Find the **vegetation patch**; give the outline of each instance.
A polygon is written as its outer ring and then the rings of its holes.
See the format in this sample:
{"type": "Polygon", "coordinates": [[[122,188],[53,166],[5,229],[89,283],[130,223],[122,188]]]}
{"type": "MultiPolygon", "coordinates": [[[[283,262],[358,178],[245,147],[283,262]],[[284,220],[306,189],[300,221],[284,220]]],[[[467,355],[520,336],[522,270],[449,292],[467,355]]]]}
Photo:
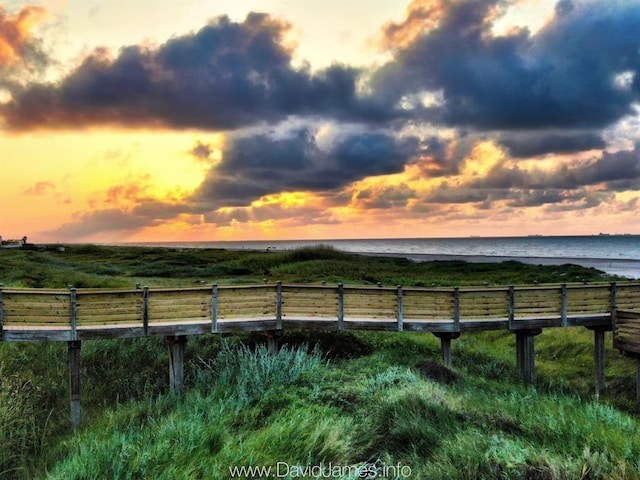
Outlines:
{"type": "MultiPolygon", "coordinates": [[[[593,394],[593,334],[585,329],[548,329],[536,339],[537,388],[521,386],[515,368],[515,338],[511,332],[466,333],[452,341],[452,370],[439,364],[439,341],[431,334],[400,332],[283,332],[278,354],[269,354],[263,334],[190,337],[186,353],[186,391],[181,397],[168,393],[167,348],[162,338],[82,342],[82,429],[70,431],[66,344],[0,344],[0,478],[17,479],[160,478],[231,478],[230,467],[274,467],[280,462],[300,469],[331,464],[366,469],[381,477],[385,468],[400,465],[411,470],[411,478],[440,479],[640,479],[640,409],[635,398],[635,363],[612,350],[610,333],[606,335],[607,390],[596,399],[593,394]]],[[[497,264],[469,264],[462,262],[418,262],[382,257],[364,257],[321,246],[289,252],[253,252],[69,245],[64,251],[0,250],[0,278],[5,287],[79,287],[188,286],[213,283],[310,282],[420,286],[493,285],[612,280],[601,272],[572,265],[542,267],[512,262],[497,264]]],[[[333,478],[358,478],[354,473],[333,478]]]]}

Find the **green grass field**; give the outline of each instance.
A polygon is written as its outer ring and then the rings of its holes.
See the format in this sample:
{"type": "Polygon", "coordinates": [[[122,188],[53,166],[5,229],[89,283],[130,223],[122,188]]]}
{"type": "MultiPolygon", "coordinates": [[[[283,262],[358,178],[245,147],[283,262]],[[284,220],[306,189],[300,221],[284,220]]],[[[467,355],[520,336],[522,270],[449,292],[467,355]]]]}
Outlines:
{"type": "MultiPolygon", "coordinates": [[[[507,332],[466,333],[453,342],[453,369],[446,369],[439,364],[439,341],[433,335],[409,333],[285,332],[281,340],[283,347],[276,356],[265,351],[263,334],[190,337],[187,347],[187,387],[183,396],[168,394],[167,353],[163,338],[83,342],[82,350],[82,428],[74,434],[69,426],[66,344],[0,344],[0,478],[32,479],[265,478],[266,470],[232,471],[243,467],[271,469],[272,478],[556,479],[640,479],[639,403],[635,400],[635,363],[613,350],[607,333],[607,391],[594,398],[593,334],[584,328],[548,329],[536,339],[537,387],[521,386],[515,369],[514,335],[507,332]]],[[[17,287],[78,287],[185,286],[201,283],[259,283],[269,281],[404,285],[492,285],[611,280],[601,272],[576,266],[542,267],[510,262],[499,264],[466,264],[462,262],[415,263],[402,259],[356,256],[321,246],[280,253],[85,246],[69,246],[64,252],[0,250],[0,284],[17,287]]]]}

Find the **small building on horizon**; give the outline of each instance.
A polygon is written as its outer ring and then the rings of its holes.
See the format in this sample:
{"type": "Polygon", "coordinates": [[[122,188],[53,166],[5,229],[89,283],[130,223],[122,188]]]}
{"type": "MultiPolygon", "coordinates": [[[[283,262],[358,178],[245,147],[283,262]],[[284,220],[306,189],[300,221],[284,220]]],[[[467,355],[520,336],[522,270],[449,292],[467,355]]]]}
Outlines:
{"type": "Polygon", "coordinates": [[[23,248],[26,244],[27,246],[27,236],[25,236],[21,239],[10,239],[4,240],[0,234],[0,246],[3,248],[23,248]]]}

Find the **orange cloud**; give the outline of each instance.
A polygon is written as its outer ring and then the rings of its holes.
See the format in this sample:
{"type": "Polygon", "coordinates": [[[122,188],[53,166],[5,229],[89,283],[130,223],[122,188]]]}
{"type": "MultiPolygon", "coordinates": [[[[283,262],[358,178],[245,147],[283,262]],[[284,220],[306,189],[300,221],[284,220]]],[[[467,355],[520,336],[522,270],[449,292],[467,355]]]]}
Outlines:
{"type": "Polygon", "coordinates": [[[52,182],[48,181],[39,181],[24,190],[25,195],[36,195],[36,196],[45,194],[49,191],[55,191],[55,186],[52,182]]]}
{"type": "Polygon", "coordinates": [[[438,24],[445,14],[447,9],[447,0],[413,0],[407,8],[406,17],[401,23],[389,22],[382,27],[382,33],[381,46],[385,49],[391,49],[405,47],[412,43],[415,39],[426,31],[436,28],[438,24]]]}
{"type": "Polygon", "coordinates": [[[35,25],[39,23],[44,17],[46,13],[44,8],[37,6],[25,6],[19,12],[14,15],[10,15],[0,5],[0,67],[10,67],[18,63],[30,46],[33,39],[31,35],[31,31],[35,25]]]}

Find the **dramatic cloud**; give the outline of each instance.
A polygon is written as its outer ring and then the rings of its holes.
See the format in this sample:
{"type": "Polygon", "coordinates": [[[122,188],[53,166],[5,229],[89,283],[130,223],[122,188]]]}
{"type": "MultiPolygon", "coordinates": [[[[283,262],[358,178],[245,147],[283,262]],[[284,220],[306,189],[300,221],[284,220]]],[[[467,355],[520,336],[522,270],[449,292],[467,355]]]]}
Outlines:
{"type": "Polygon", "coordinates": [[[211,156],[215,150],[213,146],[209,144],[204,143],[198,140],[196,144],[188,153],[198,160],[204,162],[211,162],[211,156]]]}
{"type": "Polygon", "coordinates": [[[528,158],[552,153],[557,154],[564,154],[578,152],[595,149],[601,149],[605,148],[606,144],[600,135],[592,133],[558,134],[543,132],[529,132],[525,133],[519,132],[502,135],[499,139],[500,143],[505,146],[513,157],[522,158],[528,158]]]}
{"type": "Polygon", "coordinates": [[[357,70],[336,65],[312,75],[309,66],[296,69],[291,65],[292,53],[284,44],[284,37],[290,26],[265,14],[250,13],[243,23],[234,23],[223,15],[194,34],[174,38],[159,47],[128,46],[122,49],[114,59],[106,49],[96,49],[81,65],[58,84],[33,85],[12,91],[14,100],[0,110],[8,127],[16,129],[85,127],[94,124],[114,124],[124,126],[190,128],[225,130],[266,122],[280,121],[290,115],[369,116],[384,118],[391,114],[383,109],[358,103],[356,92],[357,70]]]}
{"type": "Polygon", "coordinates": [[[44,58],[41,52],[39,42],[32,37],[31,30],[44,16],[45,12],[43,8],[35,6],[26,6],[14,15],[9,14],[0,4],[0,74],[6,69],[13,67],[29,58],[44,58]]]}
{"type": "Polygon", "coordinates": [[[268,194],[286,191],[322,191],[335,190],[364,177],[400,172],[418,151],[419,143],[415,137],[399,138],[383,133],[353,133],[337,139],[329,150],[320,149],[309,130],[303,129],[290,132],[287,136],[280,138],[265,134],[238,137],[225,148],[222,161],[211,169],[207,177],[194,196],[198,201],[215,206],[234,206],[245,205],[252,200],[268,194]]]}
{"type": "Polygon", "coordinates": [[[560,2],[553,20],[534,35],[521,29],[497,37],[492,31],[493,22],[501,8],[508,3],[501,0],[441,0],[435,1],[415,0],[404,23],[386,26],[386,46],[396,45],[399,35],[403,40],[393,51],[395,58],[373,75],[373,93],[387,102],[411,101],[415,114],[428,121],[455,126],[472,126],[479,129],[506,129],[603,127],[631,113],[633,103],[640,100],[640,38],[637,33],[640,22],[640,4],[636,2],[560,2]],[[420,93],[437,94],[435,102],[421,103],[420,93]]]}
{"type": "MultiPolygon", "coordinates": [[[[293,25],[267,14],[251,13],[238,23],[223,15],[191,33],[173,37],[161,44],[127,45],[116,52],[103,48],[93,49],[53,83],[9,82],[9,71],[42,54],[30,27],[43,11],[29,6],[12,16],[0,10],[0,122],[9,139],[25,138],[12,133],[34,130],[77,130],[98,126],[115,129],[180,130],[167,148],[125,150],[110,142],[100,165],[128,172],[124,185],[100,185],[80,212],[50,236],[72,238],[128,231],[162,234],[177,225],[185,231],[197,224],[205,233],[239,225],[257,231],[271,224],[294,231],[304,225],[395,223],[399,235],[418,217],[442,224],[490,219],[496,224],[535,217],[560,219],[565,211],[629,212],[637,205],[640,188],[640,1],[561,0],[540,29],[502,28],[501,22],[520,0],[412,0],[403,20],[386,22],[380,31],[384,60],[365,68],[338,64],[318,70],[298,59],[288,41],[293,25]]],[[[54,183],[26,180],[23,193],[51,198],[64,189],[54,183]]],[[[47,131],[43,138],[61,134],[47,131]]]]}

